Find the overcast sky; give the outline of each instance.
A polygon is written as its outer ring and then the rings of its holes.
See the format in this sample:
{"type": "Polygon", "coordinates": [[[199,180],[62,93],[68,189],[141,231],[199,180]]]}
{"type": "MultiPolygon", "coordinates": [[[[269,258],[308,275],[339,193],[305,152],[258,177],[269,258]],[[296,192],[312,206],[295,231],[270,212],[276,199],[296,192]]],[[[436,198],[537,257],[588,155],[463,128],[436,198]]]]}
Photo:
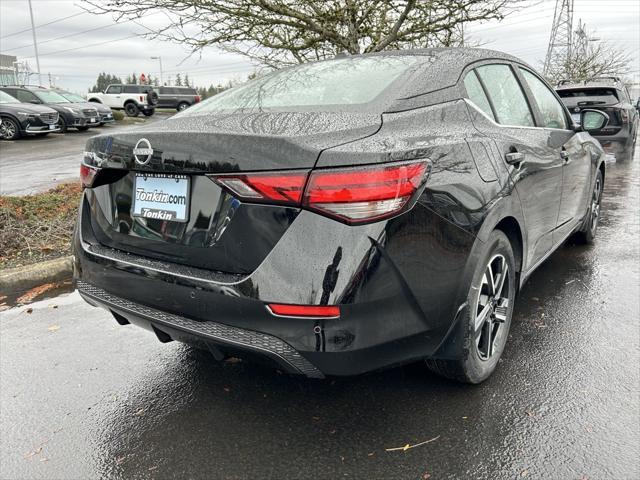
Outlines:
{"type": "MultiPolygon", "coordinates": [[[[145,72],[159,77],[159,64],[150,56],[161,56],[165,81],[179,72],[185,73],[200,86],[223,83],[231,79],[244,79],[254,68],[245,58],[208,48],[198,57],[188,58],[189,52],[182,47],[171,43],[146,40],[135,35],[144,29],[132,22],[117,24],[109,16],[86,13],[79,5],[81,0],[32,0],[40,54],[40,66],[44,85],[48,83],[47,74],[51,73],[55,84],[83,94],[94,84],[98,73],[104,71],[124,77],[134,72],[145,72]]],[[[483,43],[486,47],[514,54],[539,69],[546,53],[552,21],[555,0],[531,0],[531,5],[500,22],[495,21],[470,25],[466,31],[467,37],[483,43]]],[[[590,29],[595,29],[597,37],[623,48],[633,55],[632,75],[636,82],[640,82],[640,0],[575,0],[574,23],[582,19],[590,29]]],[[[27,0],[0,0],[0,53],[9,54],[28,61],[32,69],[36,68],[27,0]]],[[[151,12],[140,22],[149,29],[162,22],[163,15],[156,12],[151,12]]]]}

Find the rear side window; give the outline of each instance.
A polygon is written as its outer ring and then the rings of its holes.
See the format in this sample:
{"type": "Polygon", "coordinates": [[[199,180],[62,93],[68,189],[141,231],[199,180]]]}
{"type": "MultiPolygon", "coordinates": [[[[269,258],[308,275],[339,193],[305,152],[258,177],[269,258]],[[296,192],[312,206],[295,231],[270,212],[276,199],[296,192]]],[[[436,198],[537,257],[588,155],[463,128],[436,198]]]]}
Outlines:
{"type": "Polygon", "coordinates": [[[480,82],[477,77],[476,73],[473,70],[467,74],[464,79],[464,85],[469,99],[488,116],[495,121],[495,119],[488,99],[480,82]]]}
{"type": "Polygon", "coordinates": [[[477,68],[477,72],[482,81],[493,104],[498,123],[505,125],[531,127],[535,126],[532,114],[527,103],[526,98],[514,74],[509,66],[504,64],[495,64],[482,66],[477,68]]]}
{"type": "Polygon", "coordinates": [[[564,129],[568,128],[564,107],[560,103],[548,87],[532,73],[526,69],[520,68],[521,73],[530,89],[542,115],[543,121],[543,126],[549,128],[564,129]]]}
{"type": "Polygon", "coordinates": [[[123,88],[123,92],[126,93],[138,93],[140,92],[140,88],[136,86],[130,85],[125,85],[123,88]]]}

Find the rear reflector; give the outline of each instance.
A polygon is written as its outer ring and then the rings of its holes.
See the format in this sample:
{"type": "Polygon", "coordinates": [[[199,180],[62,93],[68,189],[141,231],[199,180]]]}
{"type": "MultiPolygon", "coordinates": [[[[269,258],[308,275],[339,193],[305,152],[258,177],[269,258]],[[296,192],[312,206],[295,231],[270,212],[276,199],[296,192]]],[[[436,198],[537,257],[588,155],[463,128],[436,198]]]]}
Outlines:
{"type": "Polygon", "coordinates": [[[92,186],[99,171],[99,168],[94,167],[86,165],[87,164],[82,163],[80,167],[80,177],[81,183],[83,188],[88,188],[92,186]]]}
{"type": "Polygon", "coordinates": [[[302,305],[280,304],[268,304],[267,306],[271,313],[280,316],[315,318],[335,318],[340,316],[340,310],[338,306],[322,306],[302,305]]]}
{"type": "Polygon", "coordinates": [[[238,175],[213,175],[212,179],[235,194],[239,198],[252,202],[281,204],[307,208],[349,224],[366,223],[396,215],[412,204],[426,181],[430,161],[424,159],[417,161],[359,167],[327,169],[322,170],[258,173],[253,173],[238,175]]]}

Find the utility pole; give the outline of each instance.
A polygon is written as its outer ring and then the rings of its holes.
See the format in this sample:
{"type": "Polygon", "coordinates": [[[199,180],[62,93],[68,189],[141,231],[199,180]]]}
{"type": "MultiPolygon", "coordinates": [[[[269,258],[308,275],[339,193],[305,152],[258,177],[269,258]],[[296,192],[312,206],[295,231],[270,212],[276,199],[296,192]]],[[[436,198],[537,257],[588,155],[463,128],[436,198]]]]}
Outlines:
{"type": "Polygon", "coordinates": [[[164,85],[163,80],[163,73],[161,56],[153,56],[149,58],[156,60],[156,58],[159,62],[160,72],[160,85],[164,85]]]}
{"type": "Polygon", "coordinates": [[[51,89],[52,85],[52,81],[51,74],[49,71],[48,76],[49,86],[51,89]]]}
{"type": "Polygon", "coordinates": [[[543,74],[548,78],[559,78],[563,72],[565,62],[571,57],[572,43],[574,0],[556,0],[553,23],[547,52],[544,65],[543,74]]]}
{"type": "Polygon", "coordinates": [[[31,22],[31,26],[34,46],[36,62],[38,73],[38,77],[39,85],[42,85],[42,80],[40,68],[38,48],[37,43],[35,26],[31,0],[28,0],[29,9],[31,22]]]}

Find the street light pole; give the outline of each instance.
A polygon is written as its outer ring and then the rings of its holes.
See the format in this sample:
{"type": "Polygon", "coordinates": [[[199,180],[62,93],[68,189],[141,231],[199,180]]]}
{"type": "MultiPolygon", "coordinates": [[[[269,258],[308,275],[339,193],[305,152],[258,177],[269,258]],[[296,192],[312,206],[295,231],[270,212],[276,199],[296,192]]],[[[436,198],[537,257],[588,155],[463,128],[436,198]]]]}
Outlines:
{"type": "Polygon", "coordinates": [[[160,73],[160,84],[163,85],[164,85],[163,78],[163,73],[161,56],[153,56],[149,58],[156,60],[154,59],[156,59],[159,61],[160,73]]]}
{"type": "Polygon", "coordinates": [[[42,85],[42,81],[40,68],[38,48],[37,43],[35,26],[31,0],[28,0],[30,16],[31,21],[31,25],[33,40],[35,52],[36,63],[38,72],[39,85],[42,85]]]}

